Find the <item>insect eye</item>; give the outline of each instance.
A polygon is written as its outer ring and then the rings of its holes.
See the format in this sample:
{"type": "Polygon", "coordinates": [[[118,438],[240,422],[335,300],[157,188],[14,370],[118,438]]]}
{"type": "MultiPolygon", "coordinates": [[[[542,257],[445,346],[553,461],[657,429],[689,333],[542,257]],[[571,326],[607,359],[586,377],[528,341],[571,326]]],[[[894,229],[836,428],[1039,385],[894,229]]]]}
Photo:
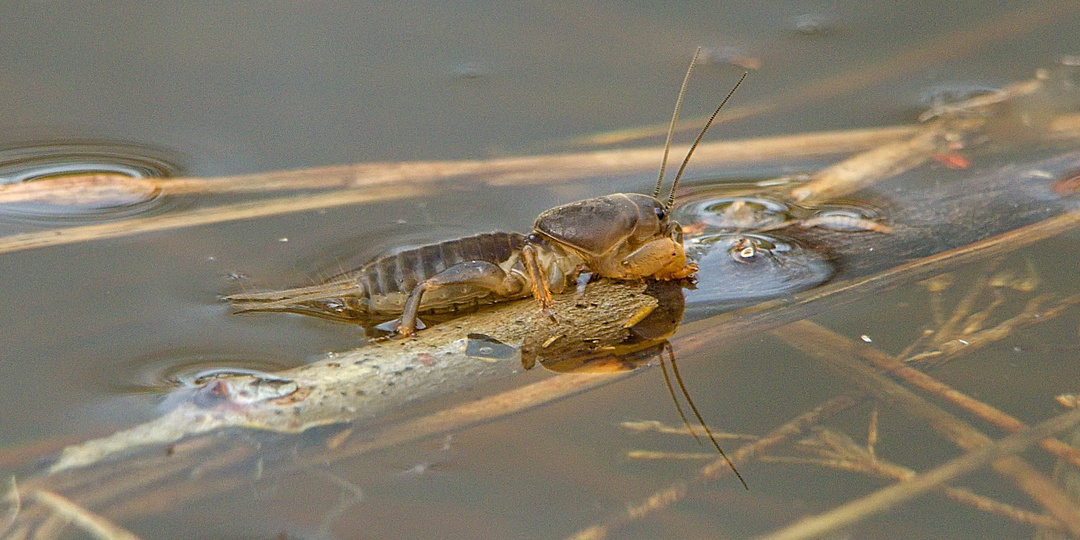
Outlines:
{"type": "Polygon", "coordinates": [[[655,216],[660,220],[664,220],[667,216],[667,211],[663,206],[658,206],[654,208],[655,216]]]}

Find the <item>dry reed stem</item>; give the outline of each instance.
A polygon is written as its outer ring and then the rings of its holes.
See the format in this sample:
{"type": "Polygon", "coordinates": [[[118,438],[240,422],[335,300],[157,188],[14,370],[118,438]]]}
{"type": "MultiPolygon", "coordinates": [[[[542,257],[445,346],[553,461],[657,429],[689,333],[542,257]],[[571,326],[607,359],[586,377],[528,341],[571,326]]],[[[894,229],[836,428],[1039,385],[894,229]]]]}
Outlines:
{"type": "Polygon", "coordinates": [[[425,190],[412,186],[395,186],[356,190],[348,190],[311,195],[290,197],[204,208],[164,215],[134,218],[118,221],[17,234],[0,237],[0,253],[55,246],[80,242],[106,239],[248,219],[253,219],[288,213],[420,196],[425,190]]]}
{"type": "MultiPolygon", "coordinates": [[[[927,422],[931,428],[963,449],[970,451],[992,445],[991,439],[966,423],[887,378],[875,369],[857,359],[861,346],[810,321],[798,321],[771,333],[785,343],[820,361],[826,366],[873,393],[881,400],[927,422]]],[[[998,473],[1008,478],[1055,517],[1073,536],[1080,536],[1080,509],[1050,479],[1019,458],[1007,457],[993,462],[991,466],[998,473]]]]}
{"type": "Polygon", "coordinates": [[[921,114],[918,119],[919,122],[926,122],[932,119],[948,115],[973,113],[980,109],[984,109],[1020,97],[1026,96],[1040,91],[1049,76],[1048,71],[1039,69],[1036,73],[1035,77],[1029,80],[1016,82],[989,94],[978,95],[955,103],[946,104],[935,107],[921,114]]]}
{"type": "Polygon", "coordinates": [[[62,206],[88,206],[125,205],[154,198],[161,192],[160,179],[133,177],[116,173],[95,173],[82,175],[66,175],[0,185],[0,204],[24,204],[28,203],[47,204],[62,206]]]}
{"type": "MultiPolygon", "coordinates": [[[[885,144],[864,152],[821,170],[813,175],[810,181],[792,190],[790,194],[793,199],[804,204],[811,205],[844,196],[866,187],[875,182],[901,173],[924,163],[946,145],[945,135],[957,128],[953,123],[938,121],[925,127],[909,138],[885,144]]],[[[963,131],[975,130],[983,121],[969,121],[964,123],[963,131]]]]}
{"type": "Polygon", "coordinates": [[[660,451],[638,450],[630,450],[626,452],[627,459],[650,460],[711,460],[715,458],[715,452],[672,452],[660,451]]]}
{"type": "MultiPolygon", "coordinates": [[[[0,237],[0,253],[47,247],[233,221],[260,218],[289,213],[430,195],[436,189],[430,181],[470,175],[482,178],[485,185],[532,182],[547,183],[604,174],[630,174],[653,168],[659,149],[597,152],[582,154],[528,157],[472,162],[440,162],[365,164],[212,179],[169,179],[159,181],[166,195],[207,190],[258,191],[363,186],[363,188],[281,198],[190,210],[158,216],[140,217],[110,222],[24,233],[0,237]]],[[[895,127],[882,129],[806,135],[713,144],[710,149],[699,147],[695,165],[705,165],[711,160],[736,161],[743,159],[784,158],[786,153],[835,153],[844,140],[858,145],[894,139],[898,133],[908,134],[912,128],[895,127]]],[[[26,195],[13,191],[15,198],[26,195]]],[[[95,180],[95,184],[111,185],[95,180]]]]}
{"type": "MultiPolygon", "coordinates": [[[[59,177],[0,186],[0,204],[35,203],[89,205],[137,199],[148,193],[160,192],[168,196],[221,193],[264,193],[272,191],[326,189],[346,190],[388,185],[416,185],[452,181],[477,182],[487,185],[550,184],[595,177],[646,173],[655,170],[662,147],[650,147],[565,154],[526,156],[480,160],[365,163],[222,177],[149,179],[110,174],[59,177]]],[[[693,161],[696,167],[714,167],[726,164],[829,156],[861,151],[906,138],[921,130],[916,126],[891,126],[877,128],[796,134],[700,144],[693,161]]],[[[672,149],[677,153],[686,151],[686,147],[672,149]]]]}
{"type": "MultiPolygon", "coordinates": [[[[981,447],[932,470],[878,491],[868,496],[841,505],[827,512],[801,520],[787,528],[759,537],[758,540],[796,540],[812,538],[852,525],[869,517],[888,510],[931,491],[941,488],[944,484],[987,465],[1011,459],[1038,441],[1080,424],[1080,408],[1063,414],[1045,421],[1031,428],[981,447]]],[[[1077,536],[1077,531],[1070,528],[1070,533],[1077,536]]]]}
{"type": "MultiPolygon", "coordinates": [[[[655,173],[663,148],[655,147],[459,161],[376,163],[336,166],[218,178],[196,179],[167,179],[162,182],[166,193],[177,194],[219,192],[344,188],[353,188],[387,184],[414,184],[472,179],[485,185],[499,186],[506,185],[552,184],[603,176],[655,173]]],[[[907,137],[919,129],[915,126],[889,126],[879,128],[807,133],[704,143],[694,153],[694,167],[715,167],[729,164],[829,156],[861,151],[907,137]]],[[[686,153],[688,146],[672,148],[673,154],[686,153]]]]}

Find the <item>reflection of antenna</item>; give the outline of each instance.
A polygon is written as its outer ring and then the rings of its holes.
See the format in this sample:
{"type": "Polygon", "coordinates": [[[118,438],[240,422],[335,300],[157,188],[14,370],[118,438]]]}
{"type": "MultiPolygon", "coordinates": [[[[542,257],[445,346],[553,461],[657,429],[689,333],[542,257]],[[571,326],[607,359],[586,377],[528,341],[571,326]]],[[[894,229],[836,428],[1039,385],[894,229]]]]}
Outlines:
{"type": "Polygon", "coordinates": [[[700,439],[691,425],[687,420],[676,396],[666,368],[663,355],[666,350],[671,364],[672,372],[679,387],[694,415],[708,436],[709,440],[731,469],[745,489],[749,489],[747,484],[731,460],[722,449],[691,398],[678,370],[673,348],[669,342],[665,342],[660,355],[661,365],[666,385],[675,404],[678,414],[689,431],[700,444],[700,439]]]}

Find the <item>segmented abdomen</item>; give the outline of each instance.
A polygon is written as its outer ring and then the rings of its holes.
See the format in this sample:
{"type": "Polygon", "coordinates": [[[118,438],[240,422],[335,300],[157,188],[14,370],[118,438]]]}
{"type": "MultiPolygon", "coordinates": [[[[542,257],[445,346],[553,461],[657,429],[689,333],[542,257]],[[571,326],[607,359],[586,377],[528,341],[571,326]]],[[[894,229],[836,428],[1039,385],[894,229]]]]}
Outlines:
{"type": "MultiPolygon", "coordinates": [[[[519,253],[525,242],[525,236],[518,233],[492,232],[404,250],[381,257],[346,275],[364,290],[370,312],[400,312],[403,306],[403,295],[407,296],[419,283],[461,262],[479,260],[500,264],[519,253]]],[[[446,291],[447,295],[440,295],[436,290],[426,294],[422,310],[433,304],[454,304],[454,291],[446,291]],[[443,296],[447,299],[440,303],[439,296],[443,296]]],[[[463,304],[476,297],[469,298],[465,295],[456,294],[463,304]]]]}
{"type": "MultiPolygon", "coordinates": [[[[235,294],[227,298],[240,311],[286,311],[341,320],[383,321],[401,315],[407,295],[421,282],[461,262],[482,260],[499,265],[519,253],[526,237],[518,233],[492,232],[419,247],[403,249],[380,257],[354,270],[337,275],[319,284],[277,291],[235,294]]],[[[420,313],[442,310],[452,310],[472,304],[497,301],[490,292],[474,286],[464,284],[430,291],[424,295],[420,313]]]]}

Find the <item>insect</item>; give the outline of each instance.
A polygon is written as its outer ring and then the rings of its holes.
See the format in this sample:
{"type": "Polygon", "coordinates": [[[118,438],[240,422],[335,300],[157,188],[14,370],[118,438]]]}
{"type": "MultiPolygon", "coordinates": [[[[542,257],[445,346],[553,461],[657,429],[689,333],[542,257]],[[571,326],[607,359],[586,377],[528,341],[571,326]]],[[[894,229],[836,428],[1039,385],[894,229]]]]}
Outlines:
{"type": "Polygon", "coordinates": [[[717,108],[691,146],[676,175],[666,203],[659,199],[673,133],[689,77],[697,60],[696,54],[682,85],[668,133],[661,170],[652,196],[634,193],[617,193],[565,204],[539,214],[531,234],[492,232],[394,252],[317,285],[280,291],[233,295],[228,298],[239,311],[287,311],[348,319],[383,319],[400,316],[389,324],[401,336],[410,336],[422,327],[417,316],[476,303],[491,303],[533,296],[550,317],[551,295],[563,292],[582,276],[629,280],[643,279],[676,280],[692,276],[698,268],[686,258],[680,225],[669,217],[679,181],[694,151],[720,111],[746,77],[746,72],[717,108]]]}
{"type": "MultiPolygon", "coordinates": [[[[660,199],[670,147],[686,88],[700,49],[684,78],[669,128],[659,175],[653,194],[618,193],[565,204],[543,212],[537,217],[530,235],[510,232],[486,233],[393,252],[320,284],[288,290],[234,295],[228,298],[239,311],[288,311],[342,319],[384,319],[399,316],[390,328],[402,336],[410,336],[422,327],[417,316],[475,303],[491,303],[533,296],[549,317],[553,293],[561,293],[585,276],[626,280],[649,279],[669,281],[691,277],[698,267],[687,260],[680,224],[670,218],[679,182],[693,154],[712,123],[747,76],[745,72],[713,113],[690,147],[675,176],[666,203],[660,199]]],[[[671,356],[673,371],[686,399],[713,444],[743,484],[747,485],[708,429],[688,394],[671,356]]],[[[674,393],[665,367],[664,375],[673,398],[674,393]]],[[[679,416],[687,420],[676,399],[679,416]]]]}

